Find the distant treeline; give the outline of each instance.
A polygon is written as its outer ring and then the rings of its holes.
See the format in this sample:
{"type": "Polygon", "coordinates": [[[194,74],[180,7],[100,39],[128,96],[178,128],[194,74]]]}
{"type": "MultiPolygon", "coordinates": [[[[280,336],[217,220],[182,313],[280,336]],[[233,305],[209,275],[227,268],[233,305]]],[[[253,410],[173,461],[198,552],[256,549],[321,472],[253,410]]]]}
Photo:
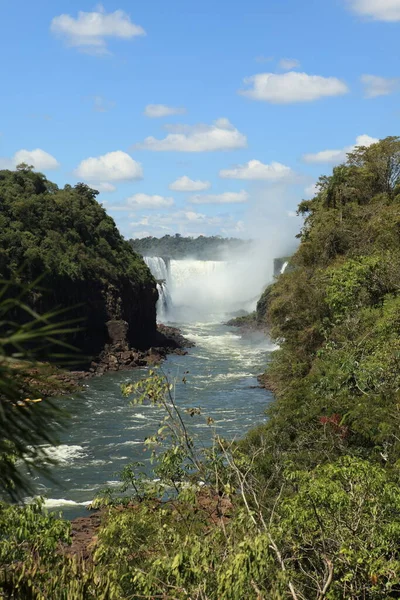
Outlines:
{"type": "Polygon", "coordinates": [[[175,259],[190,257],[202,260],[214,260],[223,259],[227,252],[248,248],[252,244],[251,240],[244,240],[236,238],[223,238],[219,236],[200,236],[196,238],[190,237],[184,237],[179,234],[173,235],[166,235],[161,238],[152,237],[148,237],[140,239],[131,239],[130,242],[134,250],[143,256],[160,256],[175,259]]]}

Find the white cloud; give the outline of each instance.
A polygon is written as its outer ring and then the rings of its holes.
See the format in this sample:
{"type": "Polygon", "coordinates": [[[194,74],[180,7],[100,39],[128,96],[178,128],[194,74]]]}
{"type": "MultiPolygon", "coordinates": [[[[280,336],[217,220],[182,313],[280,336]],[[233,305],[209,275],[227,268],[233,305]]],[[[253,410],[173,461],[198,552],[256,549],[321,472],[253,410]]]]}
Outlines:
{"type": "Polygon", "coordinates": [[[396,91],[400,86],[400,78],[386,78],[378,76],[370,75],[364,75],[360,78],[364,88],[365,97],[370,98],[378,97],[379,96],[388,95],[396,91]]]}
{"type": "Polygon", "coordinates": [[[147,137],[141,144],[137,144],[137,148],[155,151],[203,152],[210,151],[227,150],[246,147],[247,143],[246,136],[241,133],[225,118],[219,118],[212,125],[200,124],[192,126],[186,125],[169,125],[165,128],[171,132],[163,139],[157,139],[153,137],[147,137]]]}
{"type": "Polygon", "coordinates": [[[361,135],[357,137],[354,145],[348,146],[341,149],[333,150],[326,150],[313,154],[307,154],[303,155],[303,161],[307,163],[317,163],[322,164],[326,163],[331,164],[337,164],[345,161],[347,157],[347,153],[352,152],[356,146],[369,146],[379,141],[379,139],[371,137],[367,135],[361,135]]]}
{"type": "Polygon", "coordinates": [[[240,90],[239,93],[254,100],[265,101],[277,104],[283,104],[314,101],[324,97],[344,95],[349,91],[347,85],[342,81],[334,77],[324,77],[291,71],[283,74],[265,73],[258,74],[244,79],[244,83],[251,88],[247,90],[240,90]]]}
{"type": "Polygon", "coordinates": [[[289,178],[294,176],[294,173],[291,168],[278,162],[273,162],[270,164],[264,164],[257,160],[252,160],[243,165],[238,165],[231,169],[227,169],[219,171],[219,176],[222,178],[227,178],[249,180],[261,180],[276,181],[289,178]]]}
{"type": "Polygon", "coordinates": [[[219,194],[215,194],[195,195],[189,198],[189,202],[193,204],[218,204],[241,203],[246,203],[249,199],[249,195],[244,189],[239,192],[226,192],[219,194]]]}
{"type": "Polygon", "coordinates": [[[348,0],[351,8],[359,15],[369,17],[375,20],[391,22],[400,21],[400,0],[348,0]]]}
{"type": "Polygon", "coordinates": [[[281,58],[278,64],[280,68],[285,70],[289,70],[300,67],[300,61],[296,59],[290,58],[281,58]]]}
{"type": "Polygon", "coordinates": [[[174,115],[184,114],[187,110],[183,107],[173,107],[160,104],[150,104],[145,107],[144,115],[148,117],[153,118],[159,118],[174,115]]]}
{"type": "Polygon", "coordinates": [[[203,221],[208,218],[203,214],[191,211],[187,211],[185,212],[184,213],[184,217],[185,216],[187,220],[193,222],[193,221],[197,222],[199,221],[203,221]]]}
{"type": "Polygon", "coordinates": [[[173,182],[169,185],[169,189],[176,191],[184,192],[188,192],[201,191],[211,188],[211,184],[209,181],[193,180],[186,176],[182,176],[173,182]]]}
{"type": "Polygon", "coordinates": [[[7,169],[15,169],[16,166],[22,163],[25,163],[32,166],[37,170],[50,170],[58,168],[60,166],[56,158],[43,150],[39,149],[30,150],[22,149],[14,154],[12,158],[0,158],[0,168],[7,169]]]}
{"type": "Polygon", "coordinates": [[[134,232],[135,239],[140,239],[148,237],[149,237],[153,234],[149,231],[138,231],[134,232]]]}
{"type": "Polygon", "coordinates": [[[316,185],[315,183],[306,187],[304,191],[307,199],[313,198],[318,192],[319,190],[316,185]]]}
{"type": "Polygon", "coordinates": [[[110,183],[106,182],[101,182],[88,186],[102,193],[110,193],[115,191],[116,187],[110,183]]]}
{"type": "Polygon", "coordinates": [[[143,193],[138,193],[126,199],[127,207],[140,210],[145,208],[147,209],[151,209],[168,208],[174,205],[174,199],[170,197],[165,197],[158,195],[150,195],[143,193]]]}
{"type": "Polygon", "coordinates": [[[215,216],[208,216],[199,212],[188,210],[181,210],[171,213],[155,213],[129,223],[136,230],[128,235],[135,237],[154,235],[161,235],[178,232],[184,235],[191,235],[193,236],[223,233],[230,235],[243,231],[243,222],[235,219],[232,214],[226,213],[215,216]]]}
{"type": "Polygon", "coordinates": [[[77,17],[75,18],[67,14],[63,14],[52,19],[50,30],[55,34],[64,38],[69,46],[76,47],[83,51],[99,55],[108,53],[106,39],[109,38],[130,39],[137,36],[142,36],[146,34],[143,28],[131,22],[130,17],[124,11],[120,10],[108,14],[101,8],[96,12],[87,12],[79,11],[77,17]]]}
{"type": "Polygon", "coordinates": [[[143,171],[141,165],[130,157],[128,154],[122,151],[114,151],[98,157],[90,157],[84,160],[80,163],[75,171],[75,175],[83,180],[94,181],[119,181],[141,179],[143,176],[143,171]]]}

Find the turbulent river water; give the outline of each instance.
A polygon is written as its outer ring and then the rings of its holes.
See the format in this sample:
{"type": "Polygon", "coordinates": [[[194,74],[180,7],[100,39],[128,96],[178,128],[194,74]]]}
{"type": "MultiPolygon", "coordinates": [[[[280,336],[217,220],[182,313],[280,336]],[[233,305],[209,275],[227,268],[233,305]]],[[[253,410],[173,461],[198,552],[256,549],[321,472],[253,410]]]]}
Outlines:
{"type": "MultiPolygon", "coordinates": [[[[48,450],[49,456],[58,460],[58,465],[52,469],[56,481],[49,481],[37,476],[35,481],[37,494],[45,496],[47,508],[63,511],[65,517],[72,518],[87,514],[86,506],[101,489],[119,485],[118,474],[127,463],[139,461],[146,463],[150,477],[151,469],[143,443],[146,437],[155,433],[162,416],[159,410],[149,405],[132,407],[121,393],[120,385],[146,377],[147,368],[107,374],[89,381],[81,393],[57,400],[70,414],[69,426],[61,436],[61,445],[48,450]]],[[[184,356],[170,355],[161,367],[170,379],[176,378],[176,401],[180,407],[201,407],[204,413],[214,419],[217,432],[228,440],[242,437],[250,428],[263,422],[267,406],[273,395],[257,386],[257,375],[263,371],[274,347],[264,335],[253,333],[241,334],[237,329],[223,325],[224,315],[214,316],[209,314],[207,320],[188,323],[177,323],[183,334],[197,344],[184,356]],[[186,372],[186,385],[181,381],[186,372]]],[[[196,419],[189,425],[202,443],[210,439],[210,430],[203,419],[196,419]]]]}

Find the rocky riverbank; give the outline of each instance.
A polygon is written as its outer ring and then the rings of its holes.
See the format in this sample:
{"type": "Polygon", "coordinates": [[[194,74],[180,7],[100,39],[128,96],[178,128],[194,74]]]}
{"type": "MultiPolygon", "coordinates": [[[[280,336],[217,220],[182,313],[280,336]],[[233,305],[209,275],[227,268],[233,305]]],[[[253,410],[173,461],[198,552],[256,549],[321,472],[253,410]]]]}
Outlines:
{"type": "Polygon", "coordinates": [[[171,353],[183,355],[187,353],[186,348],[193,347],[194,343],[183,336],[178,328],[167,326],[160,323],[157,327],[157,331],[153,339],[154,344],[146,350],[140,350],[130,347],[128,336],[129,327],[126,321],[115,320],[107,322],[108,341],[100,355],[91,362],[89,369],[85,370],[67,371],[59,372],[51,377],[61,383],[65,389],[65,393],[69,393],[87,379],[100,376],[109,371],[113,372],[157,364],[163,361],[171,353]]]}
{"type": "Polygon", "coordinates": [[[265,332],[265,328],[262,323],[258,321],[256,311],[248,314],[238,316],[227,321],[226,324],[228,326],[240,328],[241,331],[260,331],[265,332]]]}

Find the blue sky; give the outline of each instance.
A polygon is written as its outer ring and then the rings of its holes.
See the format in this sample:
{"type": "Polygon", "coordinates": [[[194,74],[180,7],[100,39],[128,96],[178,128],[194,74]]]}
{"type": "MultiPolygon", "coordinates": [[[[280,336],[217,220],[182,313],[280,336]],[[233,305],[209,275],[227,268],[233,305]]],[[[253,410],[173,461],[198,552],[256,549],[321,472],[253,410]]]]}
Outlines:
{"type": "Polygon", "coordinates": [[[400,0],[250,0],[244,1],[204,0],[200,3],[178,0],[135,3],[119,0],[97,5],[84,0],[23,2],[19,0],[1,6],[0,39],[4,61],[0,102],[0,168],[11,168],[24,159],[60,185],[82,181],[103,190],[99,198],[126,237],[172,233],[238,235],[244,237],[262,234],[263,224],[291,229],[298,220],[292,216],[299,201],[312,193],[312,186],[320,174],[329,172],[356,143],[370,144],[376,139],[398,133],[400,83],[398,44],[400,29],[400,0]]]}

